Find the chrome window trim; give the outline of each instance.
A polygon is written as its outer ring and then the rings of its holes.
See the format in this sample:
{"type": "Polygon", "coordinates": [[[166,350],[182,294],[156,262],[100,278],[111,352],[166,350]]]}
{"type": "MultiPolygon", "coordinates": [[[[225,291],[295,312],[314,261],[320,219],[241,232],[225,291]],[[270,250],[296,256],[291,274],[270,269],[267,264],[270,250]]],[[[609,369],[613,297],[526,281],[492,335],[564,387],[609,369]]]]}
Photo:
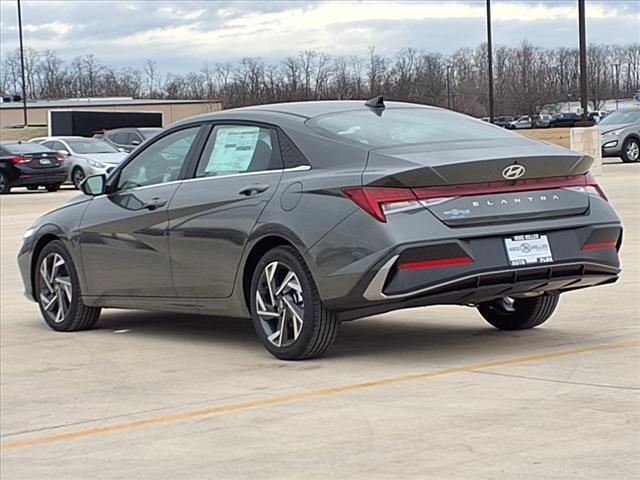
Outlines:
{"type": "Polygon", "coordinates": [[[223,175],[215,176],[207,176],[188,178],[183,180],[184,183],[189,182],[205,180],[209,180],[229,178],[245,176],[261,175],[271,173],[282,173],[296,171],[306,171],[312,168],[308,165],[304,165],[296,167],[281,169],[263,170],[252,172],[244,172],[232,174],[223,175]]]}

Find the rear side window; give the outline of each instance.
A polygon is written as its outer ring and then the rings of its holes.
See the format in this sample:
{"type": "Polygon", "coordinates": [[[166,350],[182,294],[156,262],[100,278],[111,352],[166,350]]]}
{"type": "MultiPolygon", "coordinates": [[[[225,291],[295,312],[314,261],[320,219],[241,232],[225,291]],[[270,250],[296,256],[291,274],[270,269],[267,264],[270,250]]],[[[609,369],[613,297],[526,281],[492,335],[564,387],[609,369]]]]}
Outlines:
{"type": "Polygon", "coordinates": [[[196,170],[196,177],[218,176],[250,172],[263,171],[282,168],[281,163],[274,140],[274,134],[270,129],[256,126],[240,125],[216,125],[210,135],[205,146],[196,170]]]}
{"type": "Polygon", "coordinates": [[[513,138],[513,134],[502,129],[464,115],[438,109],[424,108],[396,108],[383,111],[381,115],[369,110],[346,111],[319,116],[308,120],[307,124],[321,132],[325,132],[352,142],[365,144],[374,147],[389,147],[410,144],[468,140],[513,138]]]}
{"type": "Polygon", "coordinates": [[[109,139],[113,141],[115,143],[123,145],[128,145],[130,136],[129,132],[116,132],[118,133],[111,134],[109,135],[109,139]]]}

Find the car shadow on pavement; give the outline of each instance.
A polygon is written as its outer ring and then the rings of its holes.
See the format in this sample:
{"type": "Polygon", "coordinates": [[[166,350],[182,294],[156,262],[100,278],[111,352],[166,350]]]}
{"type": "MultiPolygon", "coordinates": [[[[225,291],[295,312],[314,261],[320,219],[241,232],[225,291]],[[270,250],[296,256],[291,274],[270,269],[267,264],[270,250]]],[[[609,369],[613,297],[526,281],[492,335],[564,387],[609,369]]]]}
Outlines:
{"type": "MultiPolygon", "coordinates": [[[[603,339],[588,333],[582,333],[571,328],[554,326],[551,318],[549,325],[526,331],[500,331],[488,325],[478,316],[476,325],[470,325],[467,311],[458,318],[453,313],[445,324],[440,313],[438,320],[430,320],[428,313],[408,310],[391,316],[378,316],[343,323],[336,342],[323,358],[327,360],[343,358],[410,358],[414,361],[423,357],[435,362],[446,361],[459,357],[479,356],[490,358],[507,355],[525,355],[551,349],[564,349],[603,339]]],[[[268,355],[258,341],[250,319],[242,319],[179,314],[130,311],[108,311],[99,322],[96,329],[118,332],[124,331],[129,335],[155,337],[168,341],[211,344],[212,349],[223,345],[246,350],[252,354],[261,351],[268,355]]]]}

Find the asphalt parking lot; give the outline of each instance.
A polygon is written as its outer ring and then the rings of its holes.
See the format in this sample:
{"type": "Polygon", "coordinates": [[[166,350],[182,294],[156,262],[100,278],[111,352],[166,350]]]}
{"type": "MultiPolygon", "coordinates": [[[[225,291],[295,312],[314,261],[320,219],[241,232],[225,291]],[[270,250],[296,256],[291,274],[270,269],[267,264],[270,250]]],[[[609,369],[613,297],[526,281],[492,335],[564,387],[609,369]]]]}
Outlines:
{"type": "Polygon", "coordinates": [[[617,161],[607,162],[599,179],[627,228],[622,252],[623,276],[617,284],[566,294],[555,316],[541,328],[522,332],[502,332],[492,328],[470,307],[443,307],[408,310],[343,324],[339,340],[324,359],[293,363],[274,360],[257,341],[249,321],[168,314],[105,310],[96,330],[69,334],[52,332],[42,321],[36,305],[24,299],[15,258],[23,233],[38,216],[78,193],[69,189],[54,193],[23,191],[1,198],[1,305],[1,479],[142,478],[282,479],[343,478],[472,478],[567,479],[638,478],[640,467],[640,213],[640,166],[617,161]]]}

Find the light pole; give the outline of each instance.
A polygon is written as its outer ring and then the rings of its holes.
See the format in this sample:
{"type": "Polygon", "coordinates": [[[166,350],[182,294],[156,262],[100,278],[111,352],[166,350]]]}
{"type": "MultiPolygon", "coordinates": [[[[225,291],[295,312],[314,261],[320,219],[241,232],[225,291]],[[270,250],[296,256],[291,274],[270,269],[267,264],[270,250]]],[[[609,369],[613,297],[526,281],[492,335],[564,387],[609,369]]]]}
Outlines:
{"type": "Polygon", "coordinates": [[[27,114],[27,107],[26,84],[25,74],[24,57],[23,37],[22,26],[21,4],[20,0],[17,0],[18,21],[19,37],[20,50],[21,70],[22,89],[23,109],[23,117],[24,127],[27,127],[28,123],[27,114]]]}
{"type": "Polygon", "coordinates": [[[447,99],[447,108],[450,110],[452,107],[451,102],[450,81],[450,71],[452,67],[452,65],[447,65],[446,68],[446,79],[447,99]]]}
{"type": "Polygon", "coordinates": [[[578,0],[579,26],[579,53],[580,75],[580,96],[582,112],[581,119],[576,126],[590,126],[593,124],[588,120],[587,81],[587,70],[586,47],[586,25],[585,4],[585,0],[578,0]]]}
{"type": "Polygon", "coordinates": [[[493,70],[492,47],[491,18],[491,11],[490,0],[486,0],[486,8],[487,12],[486,17],[487,24],[488,64],[488,76],[489,98],[489,113],[490,123],[493,123],[494,119],[494,107],[493,84],[493,70]]]}
{"type": "Polygon", "coordinates": [[[618,109],[619,101],[619,71],[620,65],[618,62],[617,64],[613,64],[613,66],[615,70],[616,92],[616,110],[618,109]]]}

